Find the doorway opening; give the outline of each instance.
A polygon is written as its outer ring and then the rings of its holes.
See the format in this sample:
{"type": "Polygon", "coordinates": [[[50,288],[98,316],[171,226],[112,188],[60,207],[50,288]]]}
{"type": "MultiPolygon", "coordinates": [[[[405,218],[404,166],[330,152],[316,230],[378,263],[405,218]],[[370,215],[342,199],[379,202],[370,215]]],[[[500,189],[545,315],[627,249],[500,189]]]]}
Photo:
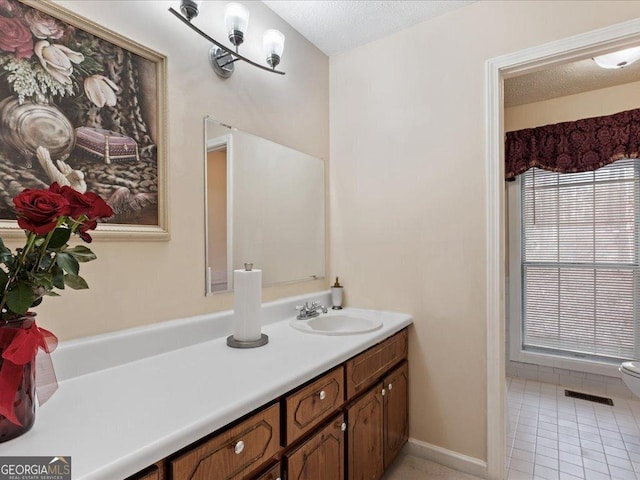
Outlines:
{"type": "Polygon", "coordinates": [[[206,234],[207,288],[206,294],[228,291],[229,287],[228,270],[228,243],[227,234],[228,212],[227,171],[227,147],[225,143],[207,149],[206,170],[206,200],[207,230],[206,234]]]}
{"type": "MultiPolygon", "coordinates": [[[[507,207],[504,177],[504,138],[505,130],[504,81],[509,79],[608,53],[640,45],[640,19],[623,23],[489,60],[486,67],[487,81],[486,99],[487,149],[487,323],[487,456],[488,478],[499,479],[506,477],[505,460],[507,456],[506,385],[506,332],[506,278],[507,266],[506,251],[507,207]]],[[[538,387],[538,394],[542,395],[542,387],[538,387]]]]}

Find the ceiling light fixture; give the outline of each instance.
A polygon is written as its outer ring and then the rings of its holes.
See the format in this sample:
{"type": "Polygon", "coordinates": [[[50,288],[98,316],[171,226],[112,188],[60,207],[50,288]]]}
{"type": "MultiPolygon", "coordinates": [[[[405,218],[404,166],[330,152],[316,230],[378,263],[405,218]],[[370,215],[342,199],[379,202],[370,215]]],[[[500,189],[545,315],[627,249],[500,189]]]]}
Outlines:
{"type": "Polygon", "coordinates": [[[248,26],[249,12],[244,5],[237,3],[230,3],[225,7],[224,21],[230,43],[235,47],[235,51],[217,41],[192,24],[191,20],[197,17],[202,0],[180,0],[180,13],[169,7],[169,11],[196,32],[213,44],[209,52],[209,60],[215,72],[222,78],[228,78],[233,74],[236,61],[240,60],[264,70],[282,75],[286,73],[274,69],[280,62],[284,48],[285,36],[277,30],[268,30],[264,32],[263,41],[263,48],[267,63],[269,67],[259,64],[239,54],[239,46],[243,43],[248,26]]]}
{"type": "Polygon", "coordinates": [[[630,65],[640,59],[640,46],[627,49],[604,55],[594,57],[593,59],[600,67],[608,69],[619,69],[630,65]]]}

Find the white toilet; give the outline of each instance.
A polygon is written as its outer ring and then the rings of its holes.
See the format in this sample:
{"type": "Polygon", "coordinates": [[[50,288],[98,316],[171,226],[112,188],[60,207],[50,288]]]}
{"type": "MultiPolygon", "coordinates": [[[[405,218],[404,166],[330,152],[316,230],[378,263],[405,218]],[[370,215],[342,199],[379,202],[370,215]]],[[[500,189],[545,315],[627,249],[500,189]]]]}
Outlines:
{"type": "Polygon", "coordinates": [[[621,375],[623,381],[628,387],[636,396],[640,397],[640,362],[634,361],[627,362],[623,362],[619,368],[621,375]]]}

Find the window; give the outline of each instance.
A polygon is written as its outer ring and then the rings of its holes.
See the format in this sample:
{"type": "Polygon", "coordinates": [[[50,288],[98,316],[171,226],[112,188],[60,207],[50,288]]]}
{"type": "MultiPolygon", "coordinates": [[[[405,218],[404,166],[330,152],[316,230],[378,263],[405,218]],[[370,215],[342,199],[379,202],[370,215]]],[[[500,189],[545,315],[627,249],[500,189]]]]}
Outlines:
{"type": "Polygon", "coordinates": [[[640,180],[638,160],[621,160],[593,172],[570,174],[559,174],[534,168],[521,175],[518,244],[514,247],[519,255],[519,264],[511,276],[518,276],[519,289],[510,291],[520,295],[518,305],[521,316],[520,332],[521,350],[609,361],[638,358],[640,353],[636,315],[639,293],[639,243],[638,232],[640,212],[640,180]]]}

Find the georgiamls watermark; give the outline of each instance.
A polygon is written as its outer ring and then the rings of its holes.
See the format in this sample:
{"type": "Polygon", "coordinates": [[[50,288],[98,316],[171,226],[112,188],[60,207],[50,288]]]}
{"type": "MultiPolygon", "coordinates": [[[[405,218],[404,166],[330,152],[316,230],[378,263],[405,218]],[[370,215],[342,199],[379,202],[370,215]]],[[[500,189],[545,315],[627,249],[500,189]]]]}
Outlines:
{"type": "Polygon", "coordinates": [[[23,456],[21,457],[0,457],[0,480],[71,480],[71,456],[56,456],[52,457],[36,456],[23,456]]]}

